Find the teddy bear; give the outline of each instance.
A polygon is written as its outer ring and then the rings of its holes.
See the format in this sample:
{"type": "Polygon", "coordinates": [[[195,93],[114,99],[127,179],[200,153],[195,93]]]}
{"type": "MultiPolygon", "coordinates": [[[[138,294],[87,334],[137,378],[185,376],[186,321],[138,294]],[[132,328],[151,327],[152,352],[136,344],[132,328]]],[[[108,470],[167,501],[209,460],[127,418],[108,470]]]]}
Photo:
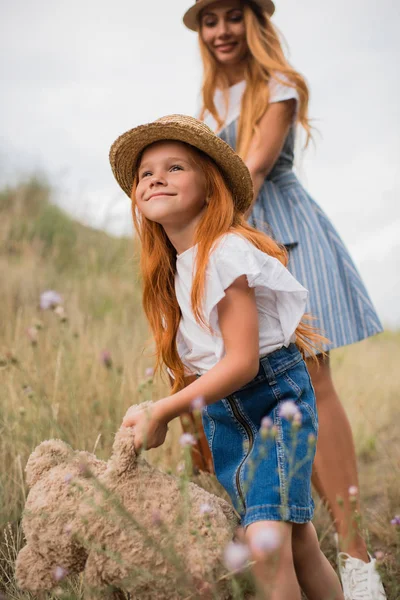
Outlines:
{"type": "Polygon", "coordinates": [[[129,592],[131,600],[173,600],[188,597],[187,590],[191,590],[194,597],[207,597],[207,589],[217,590],[220,600],[231,597],[222,558],[223,550],[231,540],[238,523],[237,516],[230,504],[184,478],[167,474],[149,464],[143,456],[135,454],[133,429],[121,427],[115,437],[111,458],[106,463],[87,452],[75,451],[60,439],[42,442],[30,456],[26,468],[27,482],[30,489],[21,521],[27,544],[19,552],[16,563],[16,578],[21,589],[33,592],[52,590],[64,576],[84,572],[85,598],[118,598],[122,592],[129,592]]]}

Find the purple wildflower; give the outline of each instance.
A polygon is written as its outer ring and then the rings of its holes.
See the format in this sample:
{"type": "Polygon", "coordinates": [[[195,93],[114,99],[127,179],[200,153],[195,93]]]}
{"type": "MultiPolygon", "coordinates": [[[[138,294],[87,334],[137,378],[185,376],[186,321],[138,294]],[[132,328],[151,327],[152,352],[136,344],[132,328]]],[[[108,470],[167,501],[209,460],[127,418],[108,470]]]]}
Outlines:
{"type": "Polygon", "coordinates": [[[282,540],[282,535],[275,529],[269,528],[259,530],[253,537],[252,543],[256,549],[265,552],[269,552],[277,550],[281,544],[282,540]]]}
{"type": "Polygon", "coordinates": [[[282,403],[279,408],[279,416],[290,421],[295,421],[297,424],[299,419],[301,420],[301,414],[295,402],[289,400],[282,403]]]}
{"type": "Polygon", "coordinates": [[[250,557],[250,553],[248,548],[245,544],[233,542],[230,542],[226,547],[224,553],[224,561],[225,565],[229,571],[234,572],[240,571],[246,568],[248,561],[250,557]]]}
{"type": "Polygon", "coordinates": [[[107,350],[102,350],[100,354],[100,359],[102,363],[107,369],[111,369],[113,365],[112,357],[110,352],[107,350]]]}
{"type": "Polygon", "coordinates": [[[212,506],[208,503],[202,503],[200,506],[199,511],[201,515],[207,515],[213,512],[212,506]]]}
{"type": "Polygon", "coordinates": [[[62,298],[56,291],[52,290],[47,290],[41,294],[40,299],[40,308],[43,310],[53,309],[64,302],[62,298]]]}
{"type": "Polygon", "coordinates": [[[185,434],[182,434],[179,441],[180,445],[184,448],[189,446],[193,446],[196,444],[196,440],[192,434],[188,433],[183,433],[185,434]]]}
{"type": "Polygon", "coordinates": [[[33,347],[37,345],[38,337],[38,331],[36,327],[29,327],[26,331],[28,337],[33,347]]]}
{"type": "Polygon", "coordinates": [[[194,399],[191,404],[191,407],[193,411],[201,411],[205,405],[205,401],[203,396],[199,396],[195,398],[194,399]]]}
{"type": "Polygon", "coordinates": [[[67,576],[68,572],[66,569],[60,566],[56,566],[53,572],[53,577],[56,582],[60,582],[61,581],[67,576]]]}

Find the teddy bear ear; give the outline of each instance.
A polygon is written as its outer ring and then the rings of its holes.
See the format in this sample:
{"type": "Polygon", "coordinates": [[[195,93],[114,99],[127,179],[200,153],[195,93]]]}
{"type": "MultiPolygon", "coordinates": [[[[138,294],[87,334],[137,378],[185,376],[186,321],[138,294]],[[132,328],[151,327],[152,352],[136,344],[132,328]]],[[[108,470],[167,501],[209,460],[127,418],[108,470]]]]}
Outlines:
{"type": "Polygon", "coordinates": [[[41,478],[43,474],[58,464],[68,461],[72,454],[72,448],[67,444],[60,440],[48,440],[38,445],[29,458],[25,469],[26,473],[28,486],[31,487],[41,478]]]}

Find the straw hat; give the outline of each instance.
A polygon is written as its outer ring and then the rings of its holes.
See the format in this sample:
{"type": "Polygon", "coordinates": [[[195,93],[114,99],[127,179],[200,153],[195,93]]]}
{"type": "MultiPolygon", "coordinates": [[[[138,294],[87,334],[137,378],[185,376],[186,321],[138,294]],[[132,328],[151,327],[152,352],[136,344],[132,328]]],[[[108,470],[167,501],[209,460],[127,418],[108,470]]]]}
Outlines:
{"type": "Polygon", "coordinates": [[[153,143],[164,140],[170,140],[184,142],[200,150],[212,158],[220,169],[228,186],[232,192],[235,204],[240,212],[245,212],[251,204],[253,197],[253,188],[250,173],[241,158],[205,124],[192,117],[183,115],[169,115],[147,124],[139,126],[124,133],[112,144],[109,157],[112,170],[117,181],[125,193],[130,197],[132,190],[135,172],[142,153],[145,148],[153,143]]]}
{"type": "MultiPolygon", "coordinates": [[[[190,29],[194,31],[198,31],[198,20],[199,14],[204,8],[213,3],[217,0],[196,0],[195,4],[190,8],[187,11],[184,15],[183,20],[184,24],[190,29]]],[[[253,3],[257,5],[263,10],[267,12],[269,16],[272,16],[275,10],[275,6],[273,0],[252,0],[253,3]]]]}

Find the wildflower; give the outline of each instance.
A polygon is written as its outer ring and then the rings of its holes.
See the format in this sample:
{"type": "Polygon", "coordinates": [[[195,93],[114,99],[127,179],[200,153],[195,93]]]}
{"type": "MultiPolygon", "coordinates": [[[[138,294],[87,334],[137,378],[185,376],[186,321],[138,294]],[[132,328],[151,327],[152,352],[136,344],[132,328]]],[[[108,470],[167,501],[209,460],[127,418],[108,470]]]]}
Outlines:
{"type": "Polygon", "coordinates": [[[282,403],[279,408],[279,416],[290,421],[301,419],[301,414],[295,402],[289,400],[282,403]]]}
{"type": "Polygon", "coordinates": [[[68,572],[66,569],[60,566],[56,566],[53,572],[53,577],[56,582],[60,582],[61,581],[67,576],[68,572]]]}
{"type": "Polygon", "coordinates": [[[22,417],[23,416],[26,414],[26,410],[25,407],[21,406],[19,408],[19,413],[22,417]]]}
{"type": "Polygon", "coordinates": [[[299,410],[294,416],[292,421],[292,425],[297,428],[298,428],[301,426],[302,420],[302,416],[299,410]]]}
{"type": "Polygon", "coordinates": [[[268,528],[260,529],[253,537],[252,543],[255,548],[263,552],[269,552],[277,550],[281,544],[282,539],[280,533],[276,529],[268,528]]]}
{"type": "Polygon", "coordinates": [[[36,327],[29,327],[26,331],[28,337],[33,347],[37,345],[38,335],[38,331],[36,327]]]}
{"type": "Polygon", "coordinates": [[[262,438],[266,439],[273,426],[274,422],[273,421],[270,417],[264,417],[261,421],[261,427],[260,431],[261,435],[262,438]]]}
{"type": "Polygon", "coordinates": [[[184,462],[179,462],[176,469],[178,475],[183,475],[185,473],[186,467],[184,462]]]}
{"type": "Polygon", "coordinates": [[[53,309],[59,305],[63,303],[63,299],[58,293],[53,290],[47,290],[41,294],[40,299],[40,308],[43,310],[53,309]]]}
{"type": "Polygon", "coordinates": [[[71,482],[73,479],[73,475],[71,473],[67,473],[64,478],[64,482],[67,484],[71,483],[71,482]]]}
{"type": "Polygon", "coordinates": [[[184,448],[189,446],[193,446],[196,444],[196,440],[192,434],[188,433],[183,433],[185,434],[182,434],[179,441],[180,445],[184,448]]]}
{"type": "Polygon", "coordinates": [[[72,523],[67,523],[64,528],[64,534],[65,532],[68,536],[69,535],[71,534],[73,530],[72,523]]]}
{"type": "Polygon", "coordinates": [[[156,526],[160,526],[162,523],[161,515],[159,511],[157,510],[153,510],[152,515],[152,523],[156,526]]]}
{"type": "Polygon", "coordinates": [[[195,398],[194,398],[191,404],[192,411],[201,411],[205,405],[205,401],[203,396],[199,396],[195,398]]]}
{"type": "Polygon", "coordinates": [[[358,495],[358,487],[356,486],[350,486],[348,490],[348,492],[349,496],[354,498],[355,497],[358,495]]]}
{"type": "Polygon", "coordinates": [[[250,557],[250,553],[248,547],[244,544],[240,543],[230,542],[226,547],[224,553],[224,561],[225,565],[229,571],[234,572],[240,571],[246,568],[248,561],[250,557]]]}
{"type": "Polygon", "coordinates": [[[201,515],[207,515],[212,513],[213,511],[212,507],[210,504],[206,503],[202,503],[200,506],[199,511],[201,515]]]}
{"type": "Polygon", "coordinates": [[[111,369],[113,365],[111,354],[108,350],[102,350],[100,354],[100,359],[102,363],[107,369],[111,369]]]}
{"type": "Polygon", "coordinates": [[[150,367],[145,369],[145,377],[148,378],[152,378],[154,375],[154,368],[150,367]]]}
{"type": "Polygon", "coordinates": [[[60,318],[60,321],[65,323],[68,320],[64,307],[60,305],[59,305],[54,309],[54,313],[60,318]]]}
{"type": "Polygon", "coordinates": [[[396,526],[400,526],[400,515],[397,515],[390,521],[391,525],[396,526]]]}
{"type": "Polygon", "coordinates": [[[18,360],[14,353],[11,351],[6,351],[5,356],[9,363],[14,365],[18,364],[18,360]]]}
{"type": "Polygon", "coordinates": [[[24,393],[28,398],[32,398],[34,394],[34,392],[32,388],[28,385],[23,385],[22,388],[24,393]]]}
{"type": "Polygon", "coordinates": [[[375,553],[375,557],[377,561],[378,562],[382,562],[384,559],[385,555],[383,551],[376,551],[375,553]]]}
{"type": "Polygon", "coordinates": [[[271,435],[273,438],[277,438],[278,436],[279,431],[277,426],[275,424],[271,429],[271,435]]]}
{"type": "Polygon", "coordinates": [[[315,435],[311,433],[308,437],[308,444],[311,448],[312,447],[316,444],[316,437],[315,435]]]}

